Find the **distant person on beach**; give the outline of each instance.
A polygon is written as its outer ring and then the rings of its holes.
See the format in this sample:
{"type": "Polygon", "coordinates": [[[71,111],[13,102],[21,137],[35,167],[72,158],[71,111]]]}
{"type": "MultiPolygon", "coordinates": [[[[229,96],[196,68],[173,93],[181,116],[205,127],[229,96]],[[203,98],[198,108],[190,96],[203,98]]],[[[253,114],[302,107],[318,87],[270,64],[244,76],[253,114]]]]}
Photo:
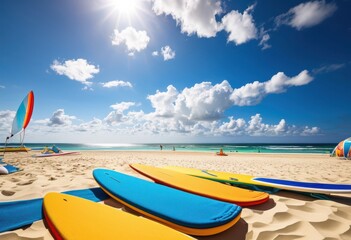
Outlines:
{"type": "Polygon", "coordinates": [[[162,152],[163,147],[164,146],[160,145],[160,149],[162,152]]]}

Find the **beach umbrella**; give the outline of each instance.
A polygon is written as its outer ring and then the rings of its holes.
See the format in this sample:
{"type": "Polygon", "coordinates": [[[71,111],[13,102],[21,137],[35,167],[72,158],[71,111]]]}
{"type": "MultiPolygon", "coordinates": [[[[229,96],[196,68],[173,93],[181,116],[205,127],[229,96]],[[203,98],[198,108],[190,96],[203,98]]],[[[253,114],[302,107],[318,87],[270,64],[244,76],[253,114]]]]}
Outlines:
{"type": "Polygon", "coordinates": [[[332,153],[332,156],[348,158],[349,159],[351,159],[351,137],[340,142],[334,149],[332,153]]]}

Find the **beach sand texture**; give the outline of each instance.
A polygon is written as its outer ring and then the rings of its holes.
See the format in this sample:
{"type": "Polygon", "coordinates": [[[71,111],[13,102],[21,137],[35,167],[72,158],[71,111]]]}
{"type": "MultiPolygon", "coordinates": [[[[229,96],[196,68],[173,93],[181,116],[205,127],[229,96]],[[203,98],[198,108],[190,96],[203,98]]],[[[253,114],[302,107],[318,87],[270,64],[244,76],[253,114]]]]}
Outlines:
{"type": "MultiPolygon", "coordinates": [[[[4,161],[10,164],[23,168],[23,171],[8,175],[0,175],[0,201],[20,200],[43,197],[47,193],[53,191],[60,192],[70,190],[97,187],[92,175],[92,170],[96,168],[108,168],[146,179],[130,168],[129,164],[138,163],[156,166],[163,166],[170,165],[239,173],[258,176],[304,181],[335,183],[351,183],[351,161],[333,158],[328,155],[276,154],[252,154],[230,153],[225,157],[217,156],[213,153],[195,153],[171,151],[153,151],[147,152],[125,151],[84,151],[78,155],[44,158],[32,158],[34,150],[28,153],[6,153],[4,161]]],[[[243,209],[242,218],[235,226],[225,232],[212,236],[194,238],[206,240],[252,239],[311,239],[315,240],[324,239],[351,239],[351,194],[332,195],[331,200],[320,200],[296,193],[283,191],[270,195],[270,200],[265,204],[243,209]]],[[[53,239],[43,221],[38,221],[27,227],[0,234],[0,239],[36,239],[53,239]]],[[[134,214],[139,215],[109,198],[104,203],[124,210],[134,214]]]]}

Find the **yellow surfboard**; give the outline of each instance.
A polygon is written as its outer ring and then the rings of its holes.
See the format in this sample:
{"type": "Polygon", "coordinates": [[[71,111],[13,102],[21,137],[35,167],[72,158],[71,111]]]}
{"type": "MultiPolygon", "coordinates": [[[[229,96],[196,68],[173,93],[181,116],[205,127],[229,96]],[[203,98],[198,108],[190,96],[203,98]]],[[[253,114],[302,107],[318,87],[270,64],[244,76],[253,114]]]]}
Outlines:
{"type": "Polygon", "coordinates": [[[159,183],[182,190],[188,192],[223,201],[227,202],[234,203],[240,206],[250,206],[260,204],[265,202],[269,199],[269,195],[267,193],[243,189],[222,184],[212,181],[191,176],[171,170],[138,164],[131,164],[130,166],[137,171],[142,174],[150,178],[159,183]]]}
{"type": "MultiPolygon", "coordinates": [[[[227,183],[241,183],[251,185],[257,184],[255,183],[257,182],[253,181],[254,177],[250,175],[238,174],[208,170],[202,170],[194,168],[189,168],[174,166],[166,166],[165,169],[172,170],[181,173],[193,176],[216,181],[218,182],[227,183]]],[[[262,184],[262,186],[271,186],[268,184],[262,184]]]]}
{"type": "Polygon", "coordinates": [[[60,193],[48,193],[43,200],[44,215],[50,230],[55,239],[73,239],[77,240],[96,239],[125,239],[162,240],[166,239],[173,240],[178,240],[195,239],[189,236],[163,225],[145,218],[136,216],[115,208],[103,204],[97,203],[77,197],[60,193]]]}

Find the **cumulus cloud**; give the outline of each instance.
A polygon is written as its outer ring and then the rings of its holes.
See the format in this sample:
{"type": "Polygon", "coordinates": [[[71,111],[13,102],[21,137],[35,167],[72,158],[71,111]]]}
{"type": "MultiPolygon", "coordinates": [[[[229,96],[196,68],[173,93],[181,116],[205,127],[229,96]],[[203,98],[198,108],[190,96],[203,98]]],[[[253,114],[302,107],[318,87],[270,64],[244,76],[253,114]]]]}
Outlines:
{"type": "Polygon", "coordinates": [[[177,98],[175,104],[175,108],[176,112],[180,117],[186,113],[189,120],[212,120],[220,118],[223,114],[226,109],[233,105],[230,100],[230,95],[232,91],[230,84],[226,80],[221,83],[217,84],[213,86],[210,82],[204,82],[197,84],[190,88],[185,88],[182,92],[177,98]]]}
{"type": "Polygon", "coordinates": [[[153,51],[152,54],[152,56],[158,56],[159,55],[158,51],[153,51]]]}
{"type": "Polygon", "coordinates": [[[293,77],[287,77],[284,73],[280,72],[276,74],[269,80],[265,82],[256,81],[245,85],[239,88],[233,89],[227,80],[213,86],[210,82],[204,82],[196,84],[193,87],[187,88],[180,92],[172,85],[168,86],[165,92],[158,91],[153,95],[147,97],[150,101],[153,108],[155,109],[154,114],[161,117],[171,117],[188,121],[190,125],[192,121],[204,121],[217,120],[223,117],[224,112],[229,108],[235,105],[240,106],[246,106],[258,104],[266,96],[270,94],[276,94],[284,92],[290,87],[306,85],[313,80],[306,69],[293,77]]]}
{"type": "Polygon", "coordinates": [[[178,94],[178,92],[174,86],[170,85],[167,88],[167,92],[161,92],[157,90],[156,94],[152,95],[150,95],[146,98],[151,102],[153,108],[155,108],[155,114],[159,116],[167,117],[171,117],[174,116],[174,111],[175,113],[174,107],[178,94]]]}
{"type": "Polygon", "coordinates": [[[332,2],[327,4],[324,0],[320,1],[312,1],[300,4],[292,8],[286,13],[280,15],[276,17],[275,22],[278,27],[283,24],[288,25],[295,28],[299,30],[306,28],[312,27],[319,24],[329,17],[333,15],[337,8],[336,4],[332,2]]]}
{"type": "Polygon", "coordinates": [[[167,87],[167,92],[162,92],[158,91],[153,95],[149,95],[148,98],[155,109],[155,113],[157,116],[168,117],[173,117],[177,119],[182,119],[182,121],[190,121],[188,122],[202,120],[202,121],[218,119],[222,116],[224,111],[231,105],[230,96],[232,89],[227,81],[223,81],[222,83],[212,86],[211,82],[205,82],[197,84],[190,88],[186,88],[181,92],[179,93],[176,88],[171,85],[167,87]]]}
{"type": "Polygon", "coordinates": [[[237,46],[257,37],[257,30],[251,13],[252,9],[253,11],[254,5],[252,5],[241,14],[241,13],[235,10],[233,10],[222,18],[222,27],[225,31],[229,33],[229,35],[227,41],[230,42],[234,42],[237,46]]]}
{"type": "Polygon", "coordinates": [[[97,118],[93,118],[93,120],[91,121],[85,122],[73,127],[74,130],[80,132],[86,132],[95,133],[102,130],[106,130],[106,128],[103,124],[103,121],[97,118]]]}
{"type": "Polygon", "coordinates": [[[320,131],[321,130],[317,127],[313,127],[311,128],[307,126],[305,127],[304,128],[301,134],[302,136],[306,136],[318,134],[320,131]]]}
{"type": "Polygon", "coordinates": [[[70,116],[65,114],[64,109],[60,109],[56,110],[50,118],[51,119],[47,119],[43,121],[46,122],[46,125],[51,126],[65,126],[70,125],[72,124],[72,120],[74,120],[77,118],[74,116],[70,116]]]}
{"type": "MultiPolygon", "coordinates": [[[[226,14],[220,19],[223,12],[221,5],[221,1],[203,0],[153,0],[153,11],[158,15],[170,15],[181,28],[181,32],[190,35],[195,34],[199,37],[207,37],[205,38],[215,37],[217,33],[223,30],[229,33],[227,40],[227,42],[233,42],[238,45],[248,42],[250,40],[258,38],[258,33],[252,14],[255,5],[249,6],[242,14],[238,11],[234,10],[226,14]]],[[[266,34],[263,39],[262,46],[266,49],[269,45],[264,43],[268,41],[269,34],[266,34]]]]}
{"type": "Polygon", "coordinates": [[[74,60],[68,60],[62,63],[61,64],[58,60],[54,60],[53,64],[51,65],[51,69],[60,75],[64,75],[68,77],[69,79],[73,80],[78,81],[87,86],[91,86],[93,82],[87,81],[92,78],[93,78],[95,73],[96,74],[100,72],[99,67],[90,64],[84,59],[80,59],[74,60]]]}
{"type": "Polygon", "coordinates": [[[108,124],[113,125],[127,120],[124,114],[124,111],[128,110],[130,107],[135,105],[135,103],[133,102],[120,102],[122,103],[117,103],[110,106],[110,107],[114,109],[114,111],[110,112],[107,117],[104,118],[104,121],[108,124]]]}
{"type": "Polygon", "coordinates": [[[216,16],[222,12],[220,1],[202,0],[153,0],[153,11],[158,15],[171,15],[174,20],[175,20],[179,26],[180,24],[181,32],[190,35],[195,34],[199,37],[214,37],[220,28],[220,27],[216,20],[216,16]]]}
{"type": "Polygon", "coordinates": [[[129,55],[134,55],[135,52],[139,52],[145,49],[150,41],[150,37],[148,36],[146,31],[138,31],[132,27],[128,27],[121,31],[120,31],[116,29],[114,31],[114,35],[112,39],[112,45],[116,45],[125,44],[127,48],[129,55]]]}
{"type": "Polygon", "coordinates": [[[15,111],[5,110],[4,111],[0,111],[0,129],[6,129],[8,134],[9,132],[10,134],[12,123],[16,113],[15,111]]]}
{"type": "Polygon", "coordinates": [[[170,60],[176,57],[174,56],[176,55],[174,50],[172,50],[170,46],[167,45],[167,46],[161,48],[161,53],[164,59],[164,61],[170,60]]]}
{"type": "Polygon", "coordinates": [[[265,82],[260,82],[256,81],[252,83],[249,83],[237,89],[234,89],[232,94],[230,98],[235,105],[242,106],[257,105],[267,94],[274,94],[281,93],[286,91],[288,87],[305,85],[311,82],[314,79],[309,74],[307,70],[304,70],[296,76],[291,78],[287,76],[282,72],[276,74],[269,80],[265,82]]]}
{"type": "Polygon", "coordinates": [[[121,87],[128,87],[132,88],[133,87],[131,83],[127,81],[115,80],[114,81],[110,81],[108,82],[102,83],[102,86],[106,88],[121,87]]]}

